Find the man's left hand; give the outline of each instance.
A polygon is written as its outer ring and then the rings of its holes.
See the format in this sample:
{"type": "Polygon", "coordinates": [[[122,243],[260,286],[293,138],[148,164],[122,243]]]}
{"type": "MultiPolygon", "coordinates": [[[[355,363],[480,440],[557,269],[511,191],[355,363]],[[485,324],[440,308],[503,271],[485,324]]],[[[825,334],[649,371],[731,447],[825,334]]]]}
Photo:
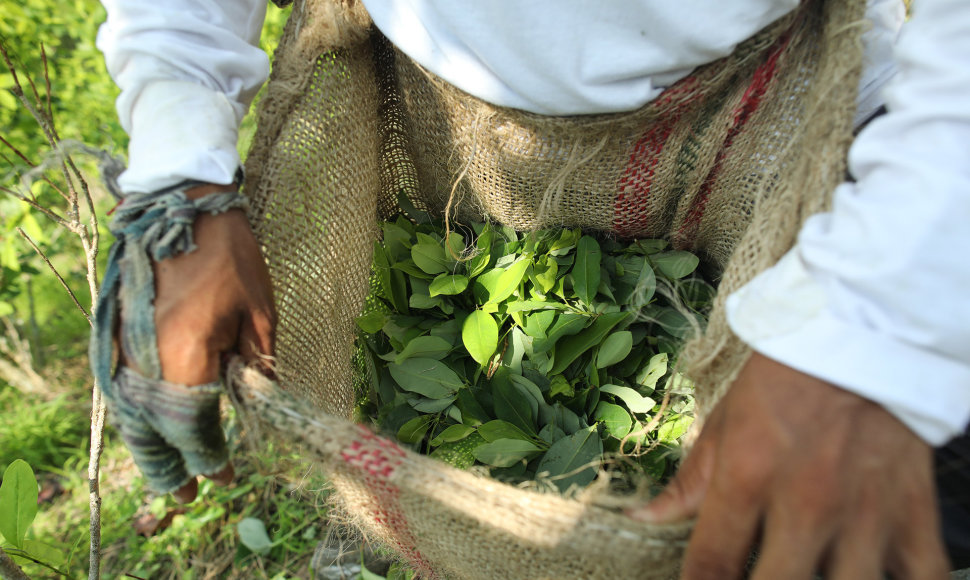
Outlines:
{"type": "Polygon", "coordinates": [[[810,580],[818,571],[835,580],[881,579],[887,571],[898,579],[945,579],[949,570],[941,536],[934,483],[931,447],[879,405],[755,353],[708,419],[692,451],[669,486],[651,504],[628,511],[631,517],[655,523],[698,518],[685,557],[682,578],[689,580],[742,578],[752,548],[760,545],[753,580],[810,580]]]}

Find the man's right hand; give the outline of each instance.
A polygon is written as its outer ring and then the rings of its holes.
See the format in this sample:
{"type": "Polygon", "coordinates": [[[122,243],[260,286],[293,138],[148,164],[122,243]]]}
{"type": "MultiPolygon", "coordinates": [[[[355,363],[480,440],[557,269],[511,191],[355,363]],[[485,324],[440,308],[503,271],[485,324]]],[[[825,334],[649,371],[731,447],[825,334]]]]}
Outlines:
{"type": "MultiPolygon", "coordinates": [[[[194,225],[195,251],[155,263],[155,317],[158,351],[163,380],[191,386],[218,381],[223,354],[238,353],[247,360],[261,363],[266,369],[270,368],[269,357],[273,356],[276,315],[269,273],[243,210],[234,209],[218,215],[200,214],[194,225]]],[[[197,493],[197,482],[194,478],[172,494],[182,502],[192,501],[197,493]]],[[[187,190],[187,196],[194,198],[213,192],[231,190],[229,186],[206,185],[187,190]]],[[[229,463],[220,473],[205,474],[219,484],[229,484],[234,474],[229,463]]]]}

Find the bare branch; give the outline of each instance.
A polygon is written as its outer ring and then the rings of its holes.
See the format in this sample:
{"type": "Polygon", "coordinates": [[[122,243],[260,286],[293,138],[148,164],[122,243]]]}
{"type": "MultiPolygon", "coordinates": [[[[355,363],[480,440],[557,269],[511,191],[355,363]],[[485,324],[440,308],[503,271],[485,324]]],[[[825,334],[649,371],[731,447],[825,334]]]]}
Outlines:
{"type": "Polygon", "coordinates": [[[105,407],[100,386],[95,380],[92,392],[91,440],[88,469],[89,491],[89,504],[90,522],[89,527],[90,539],[89,562],[89,580],[98,580],[100,576],[101,546],[101,502],[99,476],[99,468],[104,442],[103,436],[105,419],[105,407]]]}
{"type": "Polygon", "coordinates": [[[75,304],[89,322],[89,324],[93,324],[92,318],[80,303],[72,289],[68,285],[64,279],[50,261],[48,257],[43,252],[22,228],[16,227],[17,232],[28,242],[38,255],[42,258],[72,299],[75,304]]]}
{"type": "Polygon", "coordinates": [[[12,152],[16,155],[21,158],[22,161],[31,167],[35,167],[36,164],[32,163],[23,153],[9,142],[0,134],[0,143],[2,143],[12,152]]]}
{"type": "Polygon", "coordinates": [[[54,119],[52,107],[52,94],[47,55],[45,46],[42,42],[40,45],[41,55],[41,60],[44,73],[46,105],[48,117],[51,121],[52,125],[54,119]]]}
{"type": "Polygon", "coordinates": [[[0,186],[0,191],[6,193],[27,204],[32,208],[40,212],[59,225],[69,230],[73,230],[71,224],[64,217],[41,205],[35,201],[26,197],[21,193],[15,190],[6,187],[0,186]]]}

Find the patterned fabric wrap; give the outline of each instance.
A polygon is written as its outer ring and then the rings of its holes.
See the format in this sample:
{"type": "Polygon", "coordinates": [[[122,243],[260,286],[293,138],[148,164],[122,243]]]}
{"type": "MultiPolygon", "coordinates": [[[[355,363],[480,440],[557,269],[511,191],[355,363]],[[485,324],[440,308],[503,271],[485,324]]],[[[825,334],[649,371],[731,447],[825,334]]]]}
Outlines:
{"type": "Polygon", "coordinates": [[[174,491],[196,474],[217,472],[226,464],[227,456],[224,441],[218,427],[218,394],[221,390],[221,382],[189,387],[163,382],[159,360],[154,315],[155,285],[153,263],[195,250],[192,225],[200,213],[219,214],[234,208],[245,208],[246,200],[237,193],[218,193],[191,200],[184,192],[196,183],[187,182],[176,187],[152,193],[140,193],[126,196],[116,210],[109,228],[117,239],[111,249],[97,304],[89,352],[93,372],[104,393],[110,413],[150,486],[158,492],[174,491]],[[112,378],[113,334],[122,308],[124,313],[118,329],[120,342],[133,368],[139,369],[143,376],[130,369],[122,369],[112,378]]]}

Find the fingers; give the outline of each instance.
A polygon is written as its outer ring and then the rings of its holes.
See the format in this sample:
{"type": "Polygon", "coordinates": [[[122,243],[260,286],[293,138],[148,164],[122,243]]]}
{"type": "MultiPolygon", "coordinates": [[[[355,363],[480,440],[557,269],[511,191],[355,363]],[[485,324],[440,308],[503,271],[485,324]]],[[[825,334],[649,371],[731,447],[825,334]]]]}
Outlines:
{"type": "Polygon", "coordinates": [[[649,523],[664,523],[685,520],[695,517],[707,491],[716,458],[716,446],[719,440],[723,414],[716,411],[708,420],[690,453],[680,467],[676,476],[663,490],[659,495],[645,505],[627,510],[627,516],[649,523]]]}
{"type": "Polygon", "coordinates": [[[195,474],[212,474],[216,482],[229,482],[234,472],[228,462],[228,450],[219,419],[219,399],[222,388],[218,383],[189,387],[164,381],[149,380],[128,369],[121,369],[113,383],[114,413],[121,433],[133,456],[151,488],[162,493],[174,491],[179,501],[191,501],[196,493],[195,474]]]}
{"type": "Polygon", "coordinates": [[[198,485],[197,478],[193,477],[180,488],[172,492],[172,496],[180,503],[184,504],[191,503],[197,497],[198,489],[198,485]]]}
{"type": "Polygon", "coordinates": [[[221,486],[225,486],[231,483],[234,478],[234,469],[231,462],[226,464],[225,468],[224,468],[218,472],[211,474],[207,474],[207,477],[217,485],[221,486]]]}
{"type": "Polygon", "coordinates": [[[240,328],[238,344],[236,348],[240,355],[248,362],[259,362],[261,367],[267,370],[271,368],[271,360],[275,351],[275,315],[272,311],[258,310],[246,314],[240,328]]]}
{"type": "Polygon", "coordinates": [[[909,490],[905,492],[909,502],[901,512],[900,521],[895,527],[898,533],[891,538],[892,542],[889,552],[891,556],[892,569],[895,578],[922,580],[947,578],[950,567],[942,536],[940,515],[933,487],[915,482],[910,485],[923,492],[909,490]]]}
{"type": "MultiPolygon", "coordinates": [[[[684,580],[728,579],[741,577],[743,571],[759,532],[763,513],[762,499],[756,492],[760,487],[762,471],[755,469],[757,462],[753,462],[754,467],[739,466],[739,470],[749,472],[736,478],[716,475],[712,480],[700,508],[700,514],[691,537],[685,556],[685,563],[682,576],[684,580]]],[[[717,465],[715,470],[736,469],[735,466],[717,465]]]]}

